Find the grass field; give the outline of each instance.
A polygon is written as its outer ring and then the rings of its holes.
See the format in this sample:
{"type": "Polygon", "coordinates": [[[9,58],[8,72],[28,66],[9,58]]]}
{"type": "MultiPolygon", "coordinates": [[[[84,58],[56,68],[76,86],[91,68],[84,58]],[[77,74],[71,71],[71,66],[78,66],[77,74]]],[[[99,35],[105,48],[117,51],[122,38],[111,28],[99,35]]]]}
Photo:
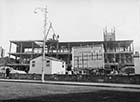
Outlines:
{"type": "Polygon", "coordinates": [[[139,102],[140,100],[139,96],[140,97],[139,93],[130,93],[124,92],[108,91],[97,91],[97,92],[81,93],[77,93],[79,94],[75,93],[67,94],[51,95],[47,95],[35,97],[31,97],[19,99],[10,100],[7,102],[11,101],[26,102],[37,102],[35,101],[42,102],[139,102]]]}
{"type": "Polygon", "coordinates": [[[5,82],[0,82],[0,100],[7,102],[36,102],[34,101],[41,102],[140,102],[140,91],[136,89],[132,89],[114,88],[101,87],[85,86],[81,86],[63,85],[59,85],[45,84],[27,83],[6,82],[5,82]]]}

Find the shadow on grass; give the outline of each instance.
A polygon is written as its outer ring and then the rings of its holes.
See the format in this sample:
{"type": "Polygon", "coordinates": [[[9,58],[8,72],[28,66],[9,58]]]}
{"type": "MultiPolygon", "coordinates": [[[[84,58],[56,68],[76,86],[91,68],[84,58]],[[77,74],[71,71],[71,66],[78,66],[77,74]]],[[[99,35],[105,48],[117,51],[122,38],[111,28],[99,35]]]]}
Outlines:
{"type": "Polygon", "coordinates": [[[140,102],[140,93],[136,92],[127,92],[111,91],[96,91],[98,92],[85,93],[81,93],[65,94],[49,95],[34,97],[28,97],[20,99],[15,99],[2,101],[5,102],[140,102]]]}

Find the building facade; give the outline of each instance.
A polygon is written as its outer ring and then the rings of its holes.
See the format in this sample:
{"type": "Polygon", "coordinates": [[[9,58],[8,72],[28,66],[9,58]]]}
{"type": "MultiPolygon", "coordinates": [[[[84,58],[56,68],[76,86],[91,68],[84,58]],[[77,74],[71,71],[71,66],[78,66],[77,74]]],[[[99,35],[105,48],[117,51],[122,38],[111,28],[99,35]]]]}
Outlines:
{"type": "MultiPolygon", "coordinates": [[[[110,73],[110,71],[115,70],[119,73],[124,68],[128,66],[134,67],[134,56],[133,58],[134,53],[134,49],[133,40],[116,40],[115,35],[115,30],[110,31],[112,32],[107,32],[107,30],[106,30],[103,32],[104,36],[104,41],[89,41],[69,42],[60,42],[57,40],[53,39],[49,39],[46,41],[45,48],[45,56],[52,57],[63,60],[65,61],[67,65],[72,65],[73,70],[80,68],[81,69],[89,69],[93,68],[93,69],[98,67],[100,70],[101,66],[105,73],[110,73]],[[101,60],[98,60],[99,57],[101,57],[101,60]],[[93,59],[97,58],[96,59],[96,60],[93,59]]],[[[9,56],[9,57],[13,56],[15,58],[16,62],[8,65],[17,69],[18,68],[21,70],[29,69],[30,64],[29,66],[30,60],[31,60],[40,56],[42,56],[43,52],[43,40],[32,40],[28,41],[10,41],[9,56]],[[14,51],[12,51],[13,44],[15,46],[16,50],[14,51]]]]}
{"type": "MultiPolygon", "coordinates": [[[[46,44],[46,50],[45,55],[51,57],[53,57],[66,61],[66,64],[71,64],[72,62],[72,48],[77,47],[91,46],[98,45],[103,45],[104,53],[104,69],[108,71],[109,69],[109,72],[112,68],[120,70],[120,68],[122,68],[126,66],[134,66],[134,62],[133,55],[134,51],[133,40],[123,40],[119,41],[90,41],[72,42],[49,42],[49,40],[46,44]]],[[[35,40],[33,41],[10,41],[10,49],[9,56],[12,57],[13,55],[14,59],[15,57],[16,63],[9,64],[9,66],[16,68],[18,67],[20,70],[24,70],[27,68],[29,68],[29,64],[30,60],[40,56],[42,55],[42,46],[37,43],[43,43],[43,41],[41,40],[35,40]],[[13,44],[16,45],[16,52],[12,52],[12,46],[13,44]]]]}
{"type": "Polygon", "coordinates": [[[102,44],[98,45],[90,46],[77,47],[73,47],[72,50],[72,66],[75,72],[76,71],[81,71],[85,70],[86,72],[86,70],[99,69],[104,69],[104,49],[102,44]]]}

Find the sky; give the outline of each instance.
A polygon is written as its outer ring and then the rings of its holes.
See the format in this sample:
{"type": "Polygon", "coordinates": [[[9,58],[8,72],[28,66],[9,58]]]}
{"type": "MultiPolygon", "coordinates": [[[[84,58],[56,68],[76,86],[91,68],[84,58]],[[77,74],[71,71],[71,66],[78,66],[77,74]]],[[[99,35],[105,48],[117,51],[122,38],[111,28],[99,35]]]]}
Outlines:
{"type": "MultiPolygon", "coordinates": [[[[103,28],[107,27],[109,32],[111,28],[115,27],[116,35],[116,39],[119,40],[134,40],[134,44],[135,50],[139,50],[140,52],[140,39],[139,41],[140,35],[140,0],[0,0],[0,46],[1,46],[6,50],[6,54],[9,50],[10,39],[11,40],[39,40],[43,39],[43,36],[44,12],[38,9],[36,15],[34,12],[36,7],[37,8],[41,8],[45,7],[46,4],[48,12],[47,14],[48,18],[47,21],[51,21],[55,32],[57,34],[60,36],[59,41],[102,41],[103,39],[103,28]]],[[[50,31],[49,37],[53,35],[50,31]]],[[[48,23],[47,27],[50,24],[48,23]]]]}

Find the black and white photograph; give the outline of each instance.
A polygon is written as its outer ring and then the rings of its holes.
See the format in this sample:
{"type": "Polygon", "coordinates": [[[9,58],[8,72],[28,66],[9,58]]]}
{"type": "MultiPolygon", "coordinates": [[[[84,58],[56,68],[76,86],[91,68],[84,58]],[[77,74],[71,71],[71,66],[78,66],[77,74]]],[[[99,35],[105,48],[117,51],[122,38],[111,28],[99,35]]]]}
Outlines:
{"type": "Polygon", "coordinates": [[[140,0],[0,0],[0,101],[5,102],[140,102],[140,0]]]}

